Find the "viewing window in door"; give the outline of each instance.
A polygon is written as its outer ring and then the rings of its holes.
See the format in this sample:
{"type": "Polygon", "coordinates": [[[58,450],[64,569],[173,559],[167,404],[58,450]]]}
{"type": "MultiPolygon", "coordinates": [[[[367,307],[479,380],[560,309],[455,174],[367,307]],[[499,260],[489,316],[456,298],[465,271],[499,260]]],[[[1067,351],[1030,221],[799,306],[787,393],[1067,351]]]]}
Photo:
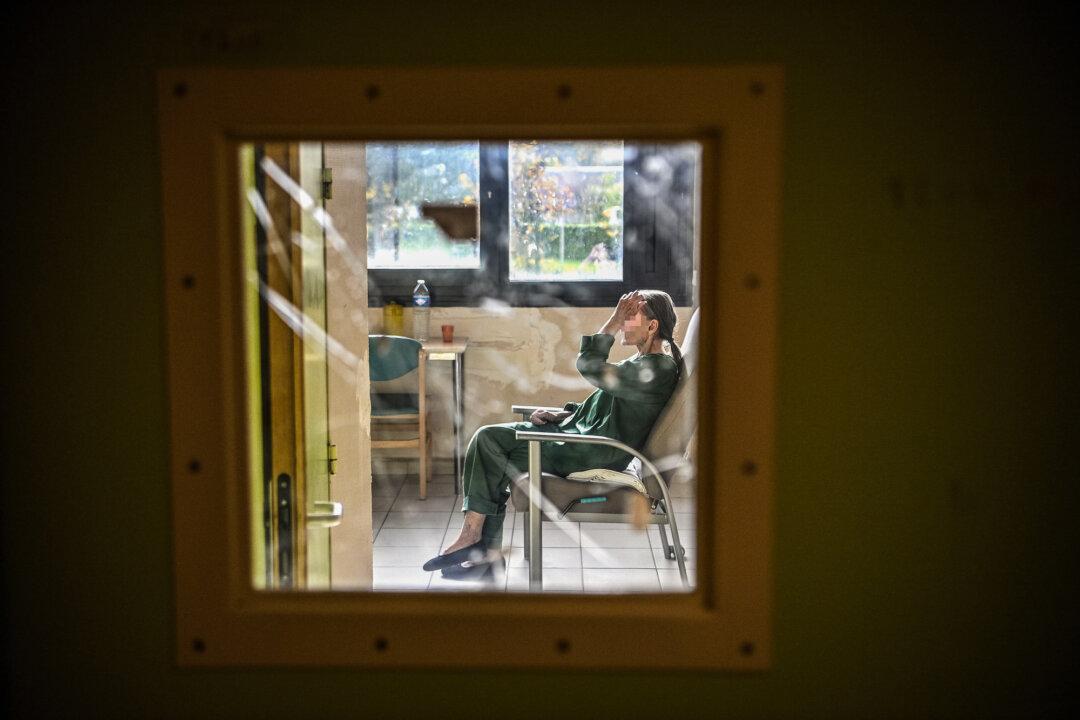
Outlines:
{"type": "Polygon", "coordinates": [[[771,562],[783,75],[778,67],[682,68],[178,68],[159,73],[160,140],[177,663],[184,666],[266,665],[398,668],[762,669],[771,661],[771,562]],[[382,176],[420,169],[424,184],[452,185],[456,165],[429,157],[439,146],[478,147],[476,204],[468,196],[420,194],[417,212],[404,214],[404,190],[369,197],[375,146],[410,146],[427,159],[383,166],[382,176]],[[478,257],[479,267],[377,268],[368,259],[376,211],[413,222],[404,240],[446,234],[446,257],[478,257]],[[390,336],[419,335],[403,372],[388,377],[372,371],[390,336]],[[674,307],[662,305],[614,310],[631,290],[663,290],[674,307]],[[463,509],[480,516],[479,537],[455,556],[463,509]],[[432,293],[418,313],[411,296],[422,278],[432,293]],[[528,277],[511,276],[511,245],[528,277]],[[532,216],[512,215],[514,198],[524,198],[532,216]],[[623,148],[620,207],[616,146],[623,148]],[[615,412],[619,393],[635,412],[615,412]],[[618,454],[641,455],[639,471],[618,454]],[[595,391],[616,399],[589,402],[595,391]]]}
{"type": "Polygon", "coordinates": [[[694,277],[697,196],[700,144],[604,140],[243,143],[239,150],[247,306],[249,417],[253,454],[250,486],[253,582],[258,589],[618,594],[691,591],[694,587],[697,534],[695,451],[698,309],[693,290],[683,304],[661,289],[644,287],[632,314],[613,305],[569,308],[555,296],[543,307],[509,306],[498,291],[469,307],[446,302],[436,290],[430,312],[440,325],[456,326],[457,345],[441,346],[438,337],[394,338],[418,327],[409,321],[388,329],[384,313],[367,308],[372,271],[413,263],[426,274],[438,266],[465,268],[484,251],[487,233],[502,234],[489,251],[502,253],[510,282],[526,283],[524,292],[544,295],[543,280],[622,284],[625,273],[647,276],[640,245],[648,245],[652,264],[694,277]],[[507,214],[494,221],[476,179],[481,146],[510,148],[501,186],[489,201],[507,214]],[[430,207],[476,209],[481,220],[473,233],[454,233],[428,214],[430,207]],[[481,536],[463,545],[470,507],[483,509],[481,536]],[[538,473],[530,470],[530,452],[537,456],[538,473]]]}

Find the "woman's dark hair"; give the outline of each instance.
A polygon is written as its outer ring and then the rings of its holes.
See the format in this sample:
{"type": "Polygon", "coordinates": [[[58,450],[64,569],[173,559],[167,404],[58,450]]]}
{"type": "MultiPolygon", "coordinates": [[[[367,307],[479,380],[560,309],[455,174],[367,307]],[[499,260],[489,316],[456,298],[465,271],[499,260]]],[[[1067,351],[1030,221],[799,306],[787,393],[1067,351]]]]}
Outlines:
{"type": "Polygon", "coordinates": [[[648,318],[657,320],[659,325],[658,336],[668,343],[677,366],[679,378],[685,373],[685,365],[681,351],[673,339],[674,333],[678,325],[678,321],[673,302],[669,294],[663,291],[655,290],[638,290],[646,302],[643,311],[648,318]]]}

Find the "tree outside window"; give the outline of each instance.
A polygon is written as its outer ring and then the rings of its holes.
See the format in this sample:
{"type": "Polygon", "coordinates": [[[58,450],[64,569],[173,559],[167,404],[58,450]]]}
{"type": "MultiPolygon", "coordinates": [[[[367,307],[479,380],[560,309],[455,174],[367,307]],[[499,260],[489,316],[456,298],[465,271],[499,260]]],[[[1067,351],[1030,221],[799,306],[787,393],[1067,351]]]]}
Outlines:
{"type": "Polygon", "coordinates": [[[421,205],[425,203],[444,204],[476,204],[479,184],[479,145],[476,141],[461,143],[370,143],[365,146],[368,180],[367,200],[368,268],[480,268],[479,238],[469,242],[447,240],[432,221],[422,216],[421,205]]]}
{"type": "Polygon", "coordinates": [[[510,282],[555,281],[623,280],[623,142],[554,142],[526,141],[510,143],[510,192],[509,276],[510,282]]]}

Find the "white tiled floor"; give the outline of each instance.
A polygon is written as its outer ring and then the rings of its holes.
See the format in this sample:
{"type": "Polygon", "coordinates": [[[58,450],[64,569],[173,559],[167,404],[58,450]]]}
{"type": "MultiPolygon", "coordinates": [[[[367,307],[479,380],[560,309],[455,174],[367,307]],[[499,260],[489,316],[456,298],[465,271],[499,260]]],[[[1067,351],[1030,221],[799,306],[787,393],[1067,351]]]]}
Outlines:
{"type": "MultiPolygon", "coordinates": [[[[424,572],[420,566],[456,538],[461,524],[461,497],[455,496],[452,480],[440,477],[429,484],[427,500],[419,500],[416,476],[379,476],[373,479],[374,586],[376,590],[493,591],[527,592],[528,588],[528,564],[523,557],[524,525],[522,513],[508,512],[504,525],[503,552],[507,560],[506,570],[497,573],[494,583],[448,580],[439,572],[424,572]]],[[[646,533],[628,524],[581,522],[545,522],[543,529],[544,590],[549,592],[604,593],[683,591],[676,562],[665,557],[657,527],[651,526],[646,533]]],[[[692,487],[672,487],[682,543],[686,549],[689,578],[693,586],[695,574],[693,566],[696,545],[692,487]]]]}

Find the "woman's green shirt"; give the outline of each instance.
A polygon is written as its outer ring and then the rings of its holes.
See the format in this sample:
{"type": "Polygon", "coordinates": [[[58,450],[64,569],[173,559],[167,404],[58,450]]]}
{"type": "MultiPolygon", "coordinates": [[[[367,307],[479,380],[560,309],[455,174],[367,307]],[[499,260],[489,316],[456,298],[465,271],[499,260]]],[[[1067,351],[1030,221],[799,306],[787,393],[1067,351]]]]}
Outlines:
{"type": "MultiPolygon", "coordinates": [[[[559,424],[557,432],[603,436],[618,440],[638,450],[642,449],[655,422],[667,403],[676,385],[679,370],[673,358],[661,353],[641,355],[616,363],[608,363],[608,357],[615,339],[612,335],[598,334],[582,337],[576,365],[582,376],[598,389],[580,403],[568,403],[564,408],[574,413],[559,424]]],[[[576,444],[565,444],[556,452],[561,468],[570,472],[583,469],[605,468],[624,470],[631,459],[626,453],[607,446],[576,444]]]]}

